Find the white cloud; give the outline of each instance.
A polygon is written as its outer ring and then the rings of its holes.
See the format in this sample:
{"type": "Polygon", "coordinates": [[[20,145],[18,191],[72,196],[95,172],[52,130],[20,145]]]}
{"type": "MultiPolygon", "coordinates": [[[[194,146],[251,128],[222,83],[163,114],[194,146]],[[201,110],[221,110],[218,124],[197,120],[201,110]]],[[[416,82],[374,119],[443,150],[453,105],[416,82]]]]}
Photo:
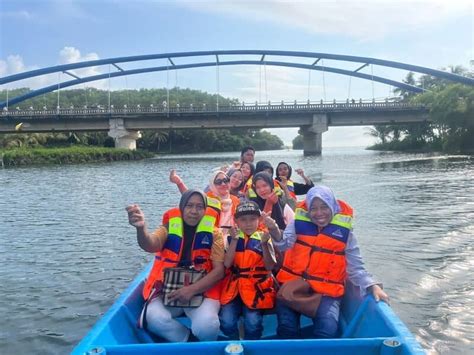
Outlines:
{"type": "MultiPolygon", "coordinates": [[[[15,82],[5,85],[10,89],[20,87],[28,87],[32,89],[37,89],[58,83],[58,79],[63,82],[73,78],[65,74],[54,73],[15,82]]],[[[23,58],[19,55],[10,55],[4,60],[0,60],[0,76],[2,77],[37,69],[40,67],[36,65],[29,65],[25,64],[23,58]]],[[[84,55],[75,47],[67,46],[60,50],[58,58],[58,64],[68,64],[72,63],[100,59],[97,53],[88,53],[84,55]]],[[[84,77],[93,75],[97,75],[101,73],[100,67],[91,67],[82,69],[72,70],[70,72],[80,77],[84,77]]],[[[107,86],[105,80],[88,83],[87,86],[99,88],[103,89],[107,86]]]]}
{"type": "Polygon", "coordinates": [[[348,0],[336,1],[280,1],[276,0],[244,1],[227,0],[217,1],[194,1],[185,0],[178,2],[181,6],[204,12],[211,12],[244,18],[258,22],[264,21],[303,29],[310,33],[335,34],[340,34],[361,40],[380,39],[390,33],[399,32],[408,32],[421,28],[426,28],[444,21],[463,15],[467,12],[472,11],[472,3],[468,0],[447,1],[443,0],[420,0],[416,1],[404,0],[394,1],[366,0],[362,2],[348,0]]]}
{"type": "MultiPolygon", "coordinates": [[[[68,64],[86,61],[96,60],[100,59],[99,58],[98,54],[93,52],[83,55],[81,53],[77,48],[73,47],[66,46],[60,51],[59,56],[59,64],[68,64]]],[[[70,70],[70,72],[80,77],[86,77],[101,74],[100,67],[90,67],[88,68],[78,69],[74,70],[70,70]]],[[[103,88],[104,86],[103,80],[99,82],[92,82],[87,85],[92,86],[99,88],[103,88]]]]}

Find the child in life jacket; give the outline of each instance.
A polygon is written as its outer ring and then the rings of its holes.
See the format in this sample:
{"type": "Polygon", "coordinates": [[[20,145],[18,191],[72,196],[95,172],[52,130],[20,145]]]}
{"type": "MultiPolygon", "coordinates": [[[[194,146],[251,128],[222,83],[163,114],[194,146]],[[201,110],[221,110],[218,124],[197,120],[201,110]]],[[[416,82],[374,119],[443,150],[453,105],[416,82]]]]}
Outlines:
{"type": "Polygon", "coordinates": [[[260,209],[254,201],[245,201],[238,204],[234,217],[236,226],[230,230],[229,241],[229,246],[224,259],[224,266],[228,268],[221,295],[221,310],[219,315],[221,331],[230,339],[235,340],[239,339],[239,320],[243,315],[244,335],[245,340],[257,340],[261,338],[263,329],[263,310],[273,308],[275,301],[275,291],[273,282],[272,271],[276,263],[275,255],[268,230],[259,229],[260,215],[260,209]]]}

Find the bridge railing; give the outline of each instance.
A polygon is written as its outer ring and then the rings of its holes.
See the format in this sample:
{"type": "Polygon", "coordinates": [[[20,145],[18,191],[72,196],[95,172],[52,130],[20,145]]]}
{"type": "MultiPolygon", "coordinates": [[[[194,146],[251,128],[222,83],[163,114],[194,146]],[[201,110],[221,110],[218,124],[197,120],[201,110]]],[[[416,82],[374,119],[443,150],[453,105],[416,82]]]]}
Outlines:
{"type": "Polygon", "coordinates": [[[422,105],[415,105],[403,102],[386,100],[382,101],[365,101],[361,100],[357,101],[353,100],[325,102],[321,100],[317,102],[297,102],[299,101],[290,102],[242,103],[225,106],[203,105],[195,105],[183,106],[177,105],[168,107],[167,105],[151,105],[147,107],[143,107],[139,105],[128,107],[117,108],[113,106],[109,107],[92,107],[76,108],[72,107],[66,108],[59,107],[55,109],[45,109],[40,110],[31,108],[27,110],[23,110],[18,108],[12,109],[4,109],[1,114],[2,117],[20,117],[69,116],[93,116],[116,115],[141,114],[160,114],[160,115],[196,113],[217,113],[277,111],[318,111],[322,112],[339,111],[352,111],[372,109],[375,110],[397,109],[402,110],[427,109],[422,105]]]}

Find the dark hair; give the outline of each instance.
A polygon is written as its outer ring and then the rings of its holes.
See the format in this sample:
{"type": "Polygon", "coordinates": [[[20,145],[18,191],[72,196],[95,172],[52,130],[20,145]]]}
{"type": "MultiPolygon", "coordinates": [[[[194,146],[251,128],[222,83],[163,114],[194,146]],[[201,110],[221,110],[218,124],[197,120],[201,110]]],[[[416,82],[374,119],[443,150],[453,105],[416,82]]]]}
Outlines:
{"type": "Polygon", "coordinates": [[[279,162],[276,168],[275,172],[275,176],[276,180],[281,181],[278,174],[278,169],[280,166],[281,165],[287,165],[289,173],[288,171],[288,174],[287,179],[290,179],[291,177],[292,172],[292,168],[288,163],[284,162],[279,162]]]}
{"type": "Polygon", "coordinates": [[[258,161],[256,165],[255,174],[256,174],[265,170],[266,169],[270,169],[271,171],[270,175],[273,176],[274,170],[270,162],[262,160],[263,161],[258,161]]]}
{"type": "Polygon", "coordinates": [[[256,194],[256,182],[260,180],[262,180],[268,184],[271,188],[273,191],[274,187],[274,184],[272,176],[267,173],[262,171],[262,172],[257,173],[253,176],[252,183],[252,187],[256,194]]]}
{"type": "Polygon", "coordinates": [[[241,158],[244,154],[245,153],[250,150],[254,152],[255,154],[255,149],[251,146],[244,146],[246,147],[242,148],[241,152],[241,156],[240,154],[241,158]]]}
{"type": "Polygon", "coordinates": [[[250,168],[251,172],[250,176],[254,175],[255,171],[255,165],[253,163],[249,162],[244,162],[240,164],[242,165],[241,166],[240,171],[241,169],[244,164],[248,164],[250,168]]]}
{"type": "MultiPolygon", "coordinates": [[[[253,180],[252,187],[254,190],[256,197],[250,197],[249,199],[256,202],[262,211],[265,207],[266,201],[256,193],[256,185],[255,187],[257,181],[262,180],[269,184],[272,190],[274,189],[274,184],[272,176],[265,172],[261,172],[254,175],[253,180]]],[[[284,211],[283,213],[284,204],[283,207],[279,198],[279,202],[273,205],[272,209],[271,216],[276,222],[280,229],[284,230],[286,228],[286,224],[284,220],[284,211]]]]}
{"type": "Polygon", "coordinates": [[[226,173],[226,174],[230,181],[231,176],[236,172],[240,172],[242,175],[242,181],[237,190],[239,190],[244,186],[245,182],[244,180],[242,171],[239,169],[234,168],[230,168],[226,173]]]}

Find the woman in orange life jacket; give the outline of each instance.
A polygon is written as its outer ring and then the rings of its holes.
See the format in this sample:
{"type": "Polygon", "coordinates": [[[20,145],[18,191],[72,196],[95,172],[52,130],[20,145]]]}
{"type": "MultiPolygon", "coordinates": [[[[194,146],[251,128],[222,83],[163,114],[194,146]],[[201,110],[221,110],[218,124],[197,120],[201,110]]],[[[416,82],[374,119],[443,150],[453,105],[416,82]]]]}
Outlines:
{"type": "MultiPolygon", "coordinates": [[[[301,202],[297,208],[294,222],[289,224],[282,235],[278,226],[269,224],[269,231],[275,246],[285,253],[283,265],[277,275],[277,280],[281,283],[300,278],[305,278],[314,291],[323,295],[319,307],[313,320],[313,336],[317,338],[333,338],[337,336],[340,305],[344,291],[344,284],[347,277],[352,283],[360,288],[361,294],[368,292],[372,293],[376,301],[382,300],[388,302],[388,296],[366,270],[363,263],[357,241],[352,231],[353,210],[347,203],[336,199],[332,190],[324,186],[315,186],[308,191],[305,201],[301,202]]],[[[278,321],[277,334],[282,338],[299,338],[299,320],[300,314],[278,301],[276,306],[278,321]]]]}
{"type": "Polygon", "coordinates": [[[308,192],[310,188],[314,187],[314,183],[307,177],[305,175],[303,169],[296,169],[295,171],[298,175],[304,179],[305,183],[303,184],[295,182],[291,180],[292,171],[292,167],[288,163],[284,162],[279,162],[276,169],[275,179],[281,183],[287,185],[289,192],[290,197],[296,201],[297,200],[296,195],[304,195],[308,192]]]}
{"type": "Polygon", "coordinates": [[[233,227],[230,231],[228,248],[225,255],[224,264],[229,270],[223,284],[221,296],[221,310],[219,315],[222,332],[230,339],[239,340],[239,330],[238,325],[241,315],[243,315],[244,325],[244,340],[257,340],[261,338],[263,329],[263,310],[274,308],[275,290],[273,286],[272,270],[276,263],[274,250],[267,230],[259,229],[260,210],[257,204],[251,201],[244,201],[237,206],[235,217],[237,228],[233,227]]]}
{"type": "Polygon", "coordinates": [[[138,245],[144,250],[151,253],[156,253],[154,265],[148,277],[143,290],[143,295],[146,301],[142,322],[146,329],[170,342],[186,342],[190,335],[189,329],[174,319],[184,313],[191,319],[191,333],[200,340],[205,341],[216,340],[219,332],[220,287],[218,283],[224,275],[224,250],[221,231],[213,227],[213,220],[215,216],[207,206],[205,194],[198,190],[188,190],[182,194],[179,204],[179,208],[174,208],[166,212],[163,218],[163,225],[159,227],[152,233],[148,233],[144,215],[138,205],[131,205],[127,207],[129,223],[136,228],[138,245]],[[182,303],[188,302],[193,296],[204,293],[204,299],[201,305],[195,308],[181,308],[164,306],[161,297],[152,297],[160,293],[159,286],[163,280],[164,269],[170,267],[191,266],[206,270],[207,274],[197,282],[174,291],[169,294],[170,301],[176,300],[182,303]]]}

